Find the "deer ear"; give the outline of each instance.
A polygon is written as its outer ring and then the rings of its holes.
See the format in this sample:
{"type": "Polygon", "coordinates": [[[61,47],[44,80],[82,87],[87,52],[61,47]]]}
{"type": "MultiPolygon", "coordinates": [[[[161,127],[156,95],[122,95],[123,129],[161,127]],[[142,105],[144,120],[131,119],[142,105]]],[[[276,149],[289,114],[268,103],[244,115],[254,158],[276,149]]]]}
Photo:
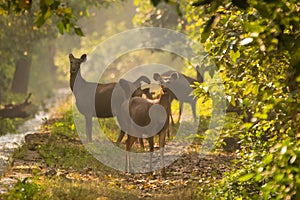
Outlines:
{"type": "Polygon", "coordinates": [[[130,88],[128,83],[129,82],[124,79],[120,79],[119,82],[119,83],[121,87],[125,92],[126,94],[130,92],[130,88]]]}
{"type": "Polygon", "coordinates": [[[159,73],[154,73],[153,75],[153,79],[156,81],[160,81],[161,79],[161,77],[159,73]]]}
{"type": "Polygon", "coordinates": [[[176,72],[175,72],[171,74],[171,78],[174,80],[177,80],[179,78],[179,74],[176,72]]]}
{"type": "Polygon", "coordinates": [[[80,62],[85,62],[87,59],[87,55],[85,54],[83,54],[80,59],[82,61],[80,62]]]}
{"type": "Polygon", "coordinates": [[[69,54],[69,59],[74,59],[74,57],[72,53],[69,54]]]}
{"type": "Polygon", "coordinates": [[[135,82],[132,83],[137,87],[141,87],[141,83],[142,81],[148,84],[152,83],[151,82],[149,78],[143,75],[144,76],[140,76],[135,82]]]}

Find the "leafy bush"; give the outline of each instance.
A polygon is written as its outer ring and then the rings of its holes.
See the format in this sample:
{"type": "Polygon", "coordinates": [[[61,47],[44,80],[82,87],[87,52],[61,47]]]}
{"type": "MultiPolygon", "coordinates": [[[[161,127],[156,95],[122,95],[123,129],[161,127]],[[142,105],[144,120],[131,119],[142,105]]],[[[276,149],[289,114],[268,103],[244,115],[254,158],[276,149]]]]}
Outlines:
{"type": "MultiPolygon", "coordinates": [[[[219,69],[218,72],[222,77],[229,104],[238,110],[235,114],[226,116],[226,123],[220,137],[229,137],[238,138],[241,149],[236,152],[237,156],[234,170],[225,174],[222,181],[200,189],[199,195],[204,199],[299,199],[299,141],[300,125],[299,79],[299,50],[300,46],[299,39],[300,30],[299,23],[299,4],[292,0],[273,1],[196,1],[192,3],[183,0],[179,2],[178,8],[183,14],[178,28],[196,41],[203,43],[205,49],[214,60],[219,69]]],[[[159,12],[163,16],[167,14],[159,7],[159,3],[167,3],[159,0],[154,2],[136,1],[140,8],[136,21],[140,23],[146,22],[150,25],[152,19],[144,20],[145,16],[153,15],[159,12]]],[[[210,63],[198,63],[206,76],[210,75],[210,63]]],[[[200,83],[194,93],[199,96],[203,95],[200,83]]]]}
{"type": "Polygon", "coordinates": [[[43,199],[47,199],[47,197],[43,195],[42,196],[43,192],[42,193],[43,188],[39,185],[33,182],[32,181],[32,180],[28,178],[24,178],[23,180],[18,180],[13,189],[3,196],[5,199],[12,200],[24,200],[29,199],[27,200],[43,199]]]}
{"type": "Polygon", "coordinates": [[[7,118],[2,118],[4,119],[0,119],[0,135],[4,135],[8,133],[15,133],[16,131],[16,126],[14,124],[14,120],[7,118]]]}

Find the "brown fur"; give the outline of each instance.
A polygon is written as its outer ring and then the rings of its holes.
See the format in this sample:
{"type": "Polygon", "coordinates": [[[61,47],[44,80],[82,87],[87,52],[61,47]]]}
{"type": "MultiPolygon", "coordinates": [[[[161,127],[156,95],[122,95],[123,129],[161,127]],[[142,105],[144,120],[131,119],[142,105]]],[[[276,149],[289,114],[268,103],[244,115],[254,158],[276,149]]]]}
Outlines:
{"type": "MultiPolygon", "coordinates": [[[[128,98],[123,92],[123,91],[117,83],[111,83],[103,84],[91,82],[86,81],[81,75],[80,68],[82,63],[86,61],[86,54],[83,54],[80,58],[76,58],[71,54],[69,55],[70,65],[70,87],[76,99],[76,105],[80,113],[85,116],[86,123],[86,127],[87,141],[92,143],[92,117],[105,118],[109,118],[114,116],[118,113],[122,103],[124,101],[128,98]],[[112,96],[114,89],[116,94],[118,94],[114,108],[111,107],[112,96]]],[[[138,88],[133,92],[132,96],[142,96],[143,93],[140,87],[140,82],[143,81],[150,83],[150,81],[146,76],[142,76],[134,82],[127,81],[130,88],[138,88]]]]}
{"type": "MultiPolygon", "coordinates": [[[[125,169],[127,172],[131,171],[130,156],[130,151],[133,144],[137,139],[143,137],[144,134],[150,134],[146,133],[139,132],[141,129],[132,128],[132,124],[133,122],[139,126],[144,127],[150,124],[150,122],[161,127],[162,124],[162,128],[156,133],[151,133],[159,136],[159,145],[161,161],[162,168],[161,172],[163,177],[166,177],[164,157],[164,151],[166,134],[169,127],[169,117],[170,111],[169,105],[170,91],[166,86],[166,84],[159,74],[155,73],[154,75],[154,79],[160,82],[162,92],[160,98],[156,100],[150,100],[140,97],[135,97],[131,98],[127,104],[126,103],[121,106],[123,114],[128,107],[129,111],[130,119],[125,119],[127,125],[125,129],[128,134],[128,137],[126,143],[126,164],[125,169]],[[160,115],[150,118],[150,108],[157,104],[161,105],[166,111],[166,116],[162,116],[160,115]],[[167,117],[165,119],[161,117],[167,117]]],[[[148,139],[151,154],[150,159],[150,172],[152,169],[152,155],[154,150],[154,146],[153,135],[146,138],[148,139]]],[[[126,92],[127,84],[121,84],[121,86],[126,92]]]]}

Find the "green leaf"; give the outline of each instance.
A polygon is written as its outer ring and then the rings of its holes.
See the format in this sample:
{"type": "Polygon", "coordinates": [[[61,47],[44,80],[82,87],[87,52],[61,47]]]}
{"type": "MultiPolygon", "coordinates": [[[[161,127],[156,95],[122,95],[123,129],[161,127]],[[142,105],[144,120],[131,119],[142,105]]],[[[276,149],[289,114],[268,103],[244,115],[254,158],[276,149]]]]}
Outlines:
{"type": "Polygon", "coordinates": [[[259,22],[251,22],[249,23],[245,22],[244,26],[247,32],[261,33],[261,32],[265,31],[265,28],[267,27],[262,26],[259,24],[257,23],[259,22]]]}
{"type": "Polygon", "coordinates": [[[259,86],[257,85],[253,85],[252,94],[256,96],[259,94],[259,86]]]}
{"type": "Polygon", "coordinates": [[[244,182],[249,180],[256,174],[254,173],[251,173],[244,175],[237,180],[240,182],[244,182]]]}
{"type": "Polygon", "coordinates": [[[255,177],[255,181],[259,181],[262,180],[263,176],[261,174],[257,174],[255,177]]]}
{"type": "Polygon", "coordinates": [[[234,52],[233,50],[230,50],[230,54],[229,55],[231,60],[232,60],[235,64],[237,60],[240,56],[240,52],[238,51],[234,52]]]}
{"type": "Polygon", "coordinates": [[[265,166],[272,162],[273,160],[273,154],[268,154],[270,155],[265,156],[262,161],[262,165],[265,166]]]}
{"type": "Polygon", "coordinates": [[[72,14],[72,9],[70,8],[67,8],[63,9],[64,14],[67,15],[71,16],[72,14]]]}
{"type": "Polygon", "coordinates": [[[248,84],[247,86],[246,84],[245,92],[244,90],[243,95],[247,95],[251,93],[253,89],[253,85],[252,84],[248,84]]]}
{"type": "Polygon", "coordinates": [[[44,18],[45,20],[51,17],[52,16],[52,12],[50,8],[49,7],[47,11],[44,15],[44,18]]]}
{"type": "Polygon", "coordinates": [[[70,21],[69,23],[66,23],[65,25],[65,29],[67,33],[70,33],[71,27],[70,21]]]}
{"type": "Polygon", "coordinates": [[[76,27],[75,29],[74,27],[74,30],[76,34],[76,35],[80,36],[84,36],[83,32],[82,32],[81,28],[76,27]]]}
{"type": "Polygon", "coordinates": [[[57,24],[58,30],[59,28],[59,33],[62,34],[64,33],[64,25],[60,20],[57,24]]]}
{"type": "Polygon", "coordinates": [[[39,13],[36,18],[35,17],[34,23],[38,28],[42,26],[43,25],[45,21],[44,16],[42,13],[39,13]]]}
{"type": "Polygon", "coordinates": [[[250,129],[253,125],[253,123],[247,122],[248,123],[244,123],[241,127],[241,129],[246,129],[246,130],[250,129]]]}
{"type": "Polygon", "coordinates": [[[279,182],[285,177],[285,174],[283,173],[279,174],[277,174],[275,175],[275,179],[278,183],[279,182]]]}

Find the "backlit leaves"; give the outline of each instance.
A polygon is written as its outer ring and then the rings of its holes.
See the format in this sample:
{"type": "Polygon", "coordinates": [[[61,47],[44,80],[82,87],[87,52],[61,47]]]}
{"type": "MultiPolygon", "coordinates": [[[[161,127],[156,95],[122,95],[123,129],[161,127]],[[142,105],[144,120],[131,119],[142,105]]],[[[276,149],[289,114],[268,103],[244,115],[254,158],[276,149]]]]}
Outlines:
{"type": "Polygon", "coordinates": [[[254,177],[255,174],[253,173],[248,173],[250,174],[246,174],[242,176],[238,179],[240,182],[244,182],[249,180],[253,177],[254,177]]]}
{"type": "Polygon", "coordinates": [[[74,28],[75,33],[79,36],[84,36],[83,32],[82,32],[81,28],[77,27],[74,28]]]}
{"type": "Polygon", "coordinates": [[[234,62],[232,63],[236,63],[238,58],[240,57],[240,52],[238,51],[234,52],[233,50],[230,50],[230,55],[229,53],[231,60],[234,62]]]}
{"type": "MultiPolygon", "coordinates": [[[[56,26],[60,34],[67,33],[73,34],[74,33],[79,36],[83,36],[84,35],[80,27],[77,26],[77,19],[74,12],[71,7],[60,0],[41,0],[37,1],[27,0],[21,0],[17,1],[7,1],[3,3],[0,3],[0,15],[4,16],[10,14],[16,14],[28,12],[35,13],[34,24],[36,28],[41,28],[45,24],[50,25],[48,24],[54,23],[56,26]]],[[[100,6],[105,5],[109,3],[113,3],[115,1],[101,1],[95,0],[97,1],[91,1],[85,2],[80,4],[81,9],[90,6],[100,6]]],[[[80,17],[83,17],[82,11],[80,17]]]]}

